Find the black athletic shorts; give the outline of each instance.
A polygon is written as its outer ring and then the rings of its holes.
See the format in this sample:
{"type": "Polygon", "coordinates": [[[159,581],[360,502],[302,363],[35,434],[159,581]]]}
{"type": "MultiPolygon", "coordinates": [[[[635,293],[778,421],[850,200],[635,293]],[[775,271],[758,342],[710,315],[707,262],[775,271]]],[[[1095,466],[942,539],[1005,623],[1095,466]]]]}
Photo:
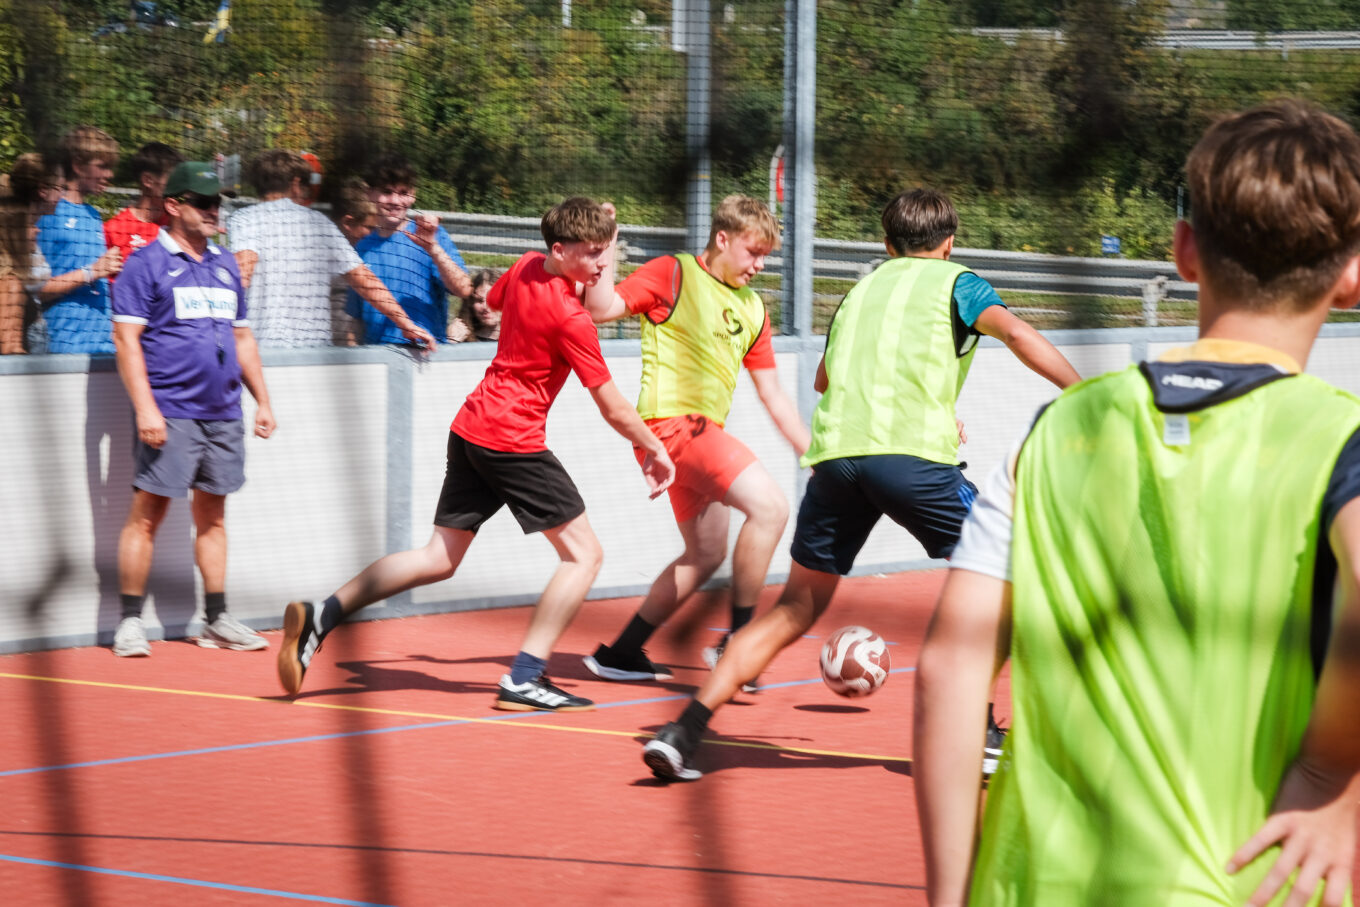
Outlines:
{"type": "Polygon", "coordinates": [[[450,431],[447,452],[446,474],[433,523],[443,527],[476,531],[504,505],[508,506],[526,535],[561,526],[583,513],[586,507],[576,487],[562,465],[549,450],[526,454],[502,452],[475,445],[450,431]]]}
{"type": "Polygon", "coordinates": [[[815,464],[800,506],[791,552],[792,559],[804,567],[826,573],[847,574],[881,514],[907,529],[925,548],[931,558],[945,558],[951,554],[976,494],[976,487],[963,476],[960,467],[926,460],[915,456],[894,454],[833,459],[815,464]]]}

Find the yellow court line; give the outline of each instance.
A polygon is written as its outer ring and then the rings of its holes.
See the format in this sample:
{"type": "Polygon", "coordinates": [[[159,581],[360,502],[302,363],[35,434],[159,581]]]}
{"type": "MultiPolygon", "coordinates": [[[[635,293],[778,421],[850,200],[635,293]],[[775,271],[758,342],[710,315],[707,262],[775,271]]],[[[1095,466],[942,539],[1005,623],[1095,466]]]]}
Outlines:
{"type": "MultiPolygon", "coordinates": [[[[0,672],[0,679],[28,680],[130,691],[159,693],[238,701],[356,712],[388,716],[495,725],[633,738],[650,735],[640,732],[541,724],[525,721],[509,721],[504,718],[494,719],[377,708],[340,704],[283,699],[95,681],[0,672]]],[[[912,762],[910,758],[748,742],[708,739],[705,744],[875,761],[912,762]]]]}

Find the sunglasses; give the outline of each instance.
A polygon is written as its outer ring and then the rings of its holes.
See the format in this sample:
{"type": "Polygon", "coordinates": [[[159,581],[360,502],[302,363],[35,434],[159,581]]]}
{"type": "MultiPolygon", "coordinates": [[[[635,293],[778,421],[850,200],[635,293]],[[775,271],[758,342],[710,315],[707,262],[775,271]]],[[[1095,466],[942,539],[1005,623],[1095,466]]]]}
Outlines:
{"type": "Polygon", "coordinates": [[[216,195],[207,196],[190,193],[182,195],[176,197],[176,200],[187,204],[199,210],[205,211],[219,208],[221,204],[221,197],[216,195]]]}

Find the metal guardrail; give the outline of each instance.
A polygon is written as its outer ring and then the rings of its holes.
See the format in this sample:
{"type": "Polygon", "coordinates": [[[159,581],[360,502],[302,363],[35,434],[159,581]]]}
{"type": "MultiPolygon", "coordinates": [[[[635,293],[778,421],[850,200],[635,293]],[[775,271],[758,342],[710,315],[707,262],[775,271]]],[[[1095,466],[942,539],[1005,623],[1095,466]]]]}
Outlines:
{"type": "MultiPolygon", "coordinates": [[[[1290,51],[1313,50],[1349,50],[1360,49],[1360,31],[1299,31],[1261,32],[1215,29],[1168,29],[1153,39],[1153,43],[1162,48],[1229,51],[1275,50],[1287,55],[1290,51]]],[[[977,27],[970,30],[976,36],[993,38],[1013,45],[1022,38],[1058,42],[1065,40],[1061,29],[977,27]]]]}
{"type": "MultiPolygon", "coordinates": [[[[1054,256],[1043,254],[956,248],[952,259],[971,268],[998,289],[1067,295],[1078,294],[1145,299],[1150,287],[1159,291],[1162,297],[1191,300],[1195,299],[1195,285],[1180,281],[1171,262],[1054,256]]],[[[462,252],[517,257],[524,251],[541,245],[538,219],[436,212],[462,252]]],[[[815,240],[814,278],[853,281],[865,276],[885,256],[881,243],[815,240]]],[[[685,249],[684,229],[620,225],[620,241],[626,260],[637,263],[685,249]]],[[[780,274],[783,260],[776,255],[768,260],[769,271],[780,274]]]]}

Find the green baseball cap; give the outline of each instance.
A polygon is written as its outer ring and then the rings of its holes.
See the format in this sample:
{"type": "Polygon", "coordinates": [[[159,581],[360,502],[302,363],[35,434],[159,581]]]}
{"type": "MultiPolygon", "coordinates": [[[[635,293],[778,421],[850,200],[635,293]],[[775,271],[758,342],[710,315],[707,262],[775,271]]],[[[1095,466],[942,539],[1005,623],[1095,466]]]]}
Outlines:
{"type": "Polygon", "coordinates": [[[212,162],[194,161],[179,163],[171,173],[167,180],[164,192],[164,197],[172,197],[188,192],[204,196],[226,195],[234,197],[235,193],[223,191],[212,162]]]}

